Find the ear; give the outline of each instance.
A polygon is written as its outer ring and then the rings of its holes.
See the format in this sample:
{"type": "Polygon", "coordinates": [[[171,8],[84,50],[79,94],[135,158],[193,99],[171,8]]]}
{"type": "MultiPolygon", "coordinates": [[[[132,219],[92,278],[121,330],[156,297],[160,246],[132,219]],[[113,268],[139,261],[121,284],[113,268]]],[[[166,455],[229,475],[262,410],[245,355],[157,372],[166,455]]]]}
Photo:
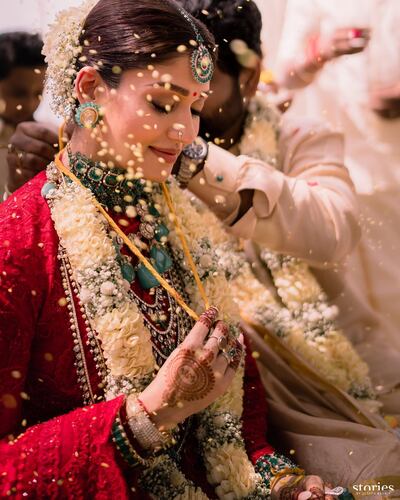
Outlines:
{"type": "Polygon", "coordinates": [[[91,101],[94,102],[103,102],[108,93],[108,89],[98,72],[93,67],[87,66],[79,71],[75,81],[75,92],[80,103],[91,101]]]}
{"type": "Polygon", "coordinates": [[[239,75],[239,83],[242,97],[248,99],[252,98],[255,94],[259,83],[261,71],[261,59],[257,58],[256,64],[251,67],[242,69],[239,75]]]}

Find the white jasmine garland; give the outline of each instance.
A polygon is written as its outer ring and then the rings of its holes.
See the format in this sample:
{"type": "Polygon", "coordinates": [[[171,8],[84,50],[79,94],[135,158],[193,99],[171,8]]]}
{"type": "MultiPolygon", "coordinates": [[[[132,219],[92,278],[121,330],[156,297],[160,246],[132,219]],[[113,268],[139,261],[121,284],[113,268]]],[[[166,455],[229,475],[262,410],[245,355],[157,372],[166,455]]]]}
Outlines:
{"type": "Polygon", "coordinates": [[[219,498],[227,500],[231,498],[244,498],[252,493],[257,486],[259,480],[259,476],[249,462],[245,451],[239,453],[236,443],[228,443],[209,451],[205,456],[206,466],[208,473],[208,479],[211,484],[218,485],[216,489],[219,498]],[[237,480],[232,482],[231,477],[234,476],[237,480]]]}
{"type": "MultiPolygon", "coordinates": [[[[77,283],[81,286],[81,294],[93,328],[98,333],[112,382],[122,376],[130,378],[145,378],[154,371],[155,361],[152,351],[150,334],[144,326],[142,317],[135,303],[130,299],[126,285],[116,260],[116,252],[105,226],[94,205],[89,191],[73,183],[60,185],[52,201],[51,213],[61,244],[66,251],[77,283]],[[102,241],[101,247],[92,246],[92,238],[95,242],[102,241]]],[[[109,383],[108,398],[116,397],[111,388],[115,384],[109,383]]]]}

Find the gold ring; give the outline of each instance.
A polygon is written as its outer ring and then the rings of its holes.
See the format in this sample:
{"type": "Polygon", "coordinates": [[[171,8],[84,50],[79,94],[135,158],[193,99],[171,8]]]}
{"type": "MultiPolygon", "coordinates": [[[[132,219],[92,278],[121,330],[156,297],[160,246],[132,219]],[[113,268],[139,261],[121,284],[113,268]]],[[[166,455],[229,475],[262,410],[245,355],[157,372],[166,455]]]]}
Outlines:
{"type": "Polygon", "coordinates": [[[218,345],[218,347],[221,352],[225,352],[228,345],[228,342],[225,336],[224,335],[220,336],[219,337],[215,335],[211,335],[209,338],[209,339],[213,338],[217,339],[218,345]]]}

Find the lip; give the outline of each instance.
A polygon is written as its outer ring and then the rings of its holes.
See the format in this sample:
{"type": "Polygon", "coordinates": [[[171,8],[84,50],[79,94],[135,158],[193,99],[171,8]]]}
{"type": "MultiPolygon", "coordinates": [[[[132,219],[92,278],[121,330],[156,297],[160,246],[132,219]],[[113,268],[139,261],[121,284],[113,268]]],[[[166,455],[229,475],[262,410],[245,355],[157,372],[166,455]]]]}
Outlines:
{"type": "Polygon", "coordinates": [[[163,158],[166,162],[171,163],[175,163],[180,153],[180,150],[172,149],[157,148],[152,146],[148,146],[156,156],[159,157],[163,158]]]}

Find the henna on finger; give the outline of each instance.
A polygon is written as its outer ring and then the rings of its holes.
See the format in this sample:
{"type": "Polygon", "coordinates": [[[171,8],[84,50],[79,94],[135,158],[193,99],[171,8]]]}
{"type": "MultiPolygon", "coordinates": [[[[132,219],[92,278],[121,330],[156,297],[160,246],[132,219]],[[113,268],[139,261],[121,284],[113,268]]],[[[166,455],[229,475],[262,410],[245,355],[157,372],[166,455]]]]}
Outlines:
{"type": "Polygon", "coordinates": [[[171,406],[175,406],[178,402],[187,401],[187,402],[201,400],[210,393],[215,387],[215,375],[208,359],[201,358],[201,354],[192,349],[182,348],[176,354],[170,362],[166,371],[166,388],[163,395],[163,400],[171,406]]]}
{"type": "Polygon", "coordinates": [[[203,312],[199,318],[198,322],[202,323],[208,329],[210,329],[213,325],[219,313],[218,309],[216,307],[212,306],[211,307],[204,312],[203,312]]]}
{"type": "Polygon", "coordinates": [[[282,500],[298,500],[299,495],[304,491],[302,487],[300,485],[296,484],[296,485],[289,486],[285,486],[280,490],[279,495],[279,499],[282,500]]]}
{"type": "Polygon", "coordinates": [[[227,338],[228,338],[229,334],[229,329],[228,325],[224,322],[220,320],[218,321],[217,321],[214,332],[217,330],[221,332],[221,334],[227,338]]]}
{"type": "Polygon", "coordinates": [[[202,354],[200,354],[199,359],[201,362],[205,362],[209,364],[211,364],[214,360],[216,356],[216,354],[213,350],[209,349],[204,349],[202,354]]]}
{"type": "Polygon", "coordinates": [[[313,488],[312,486],[309,490],[312,494],[313,495],[309,498],[312,500],[324,500],[325,496],[325,492],[320,488],[315,486],[313,488]]]}

